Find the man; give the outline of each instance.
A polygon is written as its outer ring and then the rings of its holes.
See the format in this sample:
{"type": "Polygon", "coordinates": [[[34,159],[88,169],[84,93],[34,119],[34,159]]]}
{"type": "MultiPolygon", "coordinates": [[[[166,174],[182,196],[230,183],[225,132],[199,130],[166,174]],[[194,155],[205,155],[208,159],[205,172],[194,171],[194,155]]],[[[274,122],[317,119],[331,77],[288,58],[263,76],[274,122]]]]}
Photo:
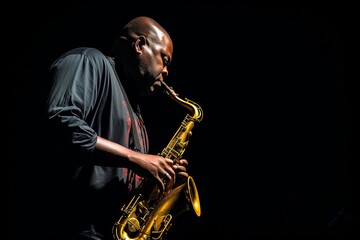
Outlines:
{"type": "Polygon", "coordinates": [[[142,97],[151,95],[159,89],[168,73],[168,66],[172,59],[173,43],[168,33],[159,23],[148,17],[142,16],[133,19],[127,23],[115,41],[112,48],[113,56],[106,56],[96,48],[79,48],[71,50],[60,57],[51,66],[51,74],[52,84],[46,107],[49,121],[48,138],[51,155],[56,159],[55,168],[49,168],[47,180],[51,189],[48,203],[54,208],[51,238],[58,239],[112,239],[112,226],[119,216],[121,207],[145,179],[151,179],[162,190],[176,182],[177,177],[187,177],[186,167],[188,163],[184,158],[175,164],[173,160],[157,155],[149,154],[147,132],[140,113],[139,101],[142,97]],[[164,184],[164,178],[169,184],[164,184]]]}

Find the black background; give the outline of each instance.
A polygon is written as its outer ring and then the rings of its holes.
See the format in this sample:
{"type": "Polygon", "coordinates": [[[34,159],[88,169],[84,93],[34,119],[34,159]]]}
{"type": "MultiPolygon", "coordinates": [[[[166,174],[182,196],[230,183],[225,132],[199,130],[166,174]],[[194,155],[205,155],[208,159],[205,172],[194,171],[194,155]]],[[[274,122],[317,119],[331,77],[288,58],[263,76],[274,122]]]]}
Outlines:
{"type": "MultiPolygon", "coordinates": [[[[3,160],[5,212],[9,236],[25,235],[31,237],[42,233],[37,221],[36,210],[28,211],[20,204],[24,202],[36,209],[36,204],[25,198],[34,194],[30,175],[26,170],[37,157],[27,153],[29,149],[41,149],[41,142],[47,140],[37,137],[37,131],[41,131],[41,126],[37,126],[38,105],[44,90],[44,74],[49,64],[64,51],[76,46],[91,46],[105,49],[110,43],[114,32],[134,16],[147,15],[154,18],[168,30],[174,41],[174,53],[168,82],[179,94],[200,104],[205,114],[202,122],[194,127],[192,136],[184,157],[190,161],[189,172],[195,179],[200,196],[202,211],[202,218],[195,218],[190,212],[173,225],[172,239],[194,239],[199,236],[217,239],[228,237],[236,239],[250,239],[261,236],[269,237],[348,236],[360,230],[358,169],[359,145],[357,118],[357,76],[354,60],[357,15],[351,6],[327,5],[286,6],[276,5],[252,5],[228,3],[194,3],[190,4],[162,3],[129,3],[117,1],[64,1],[43,3],[16,3],[4,8],[12,17],[4,19],[3,50],[3,112],[6,122],[3,127],[6,145],[3,160]]],[[[186,113],[179,106],[158,96],[146,102],[143,111],[150,135],[151,146],[154,153],[160,152],[175,132],[186,113]]]]}

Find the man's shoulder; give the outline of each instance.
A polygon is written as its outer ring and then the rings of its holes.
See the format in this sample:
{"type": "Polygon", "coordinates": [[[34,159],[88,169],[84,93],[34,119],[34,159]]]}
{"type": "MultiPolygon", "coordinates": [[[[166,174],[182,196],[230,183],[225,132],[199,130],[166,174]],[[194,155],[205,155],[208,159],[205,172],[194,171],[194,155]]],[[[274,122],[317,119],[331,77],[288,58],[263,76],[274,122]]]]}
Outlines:
{"type": "Polygon", "coordinates": [[[103,64],[104,62],[108,62],[108,60],[104,53],[100,50],[96,48],[88,47],[77,47],[79,48],[74,48],[66,52],[61,56],[60,56],[56,62],[62,61],[66,59],[68,59],[71,61],[89,61],[95,64],[103,64]]]}
{"type": "Polygon", "coordinates": [[[98,49],[90,47],[79,47],[68,51],[68,52],[64,54],[67,55],[80,54],[89,57],[96,57],[105,58],[105,55],[98,49]]]}
{"type": "Polygon", "coordinates": [[[74,48],[64,53],[58,58],[54,61],[50,68],[53,68],[54,65],[59,66],[59,64],[73,64],[76,62],[86,62],[89,64],[91,64],[99,66],[105,65],[109,63],[109,61],[102,51],[98,49],[90,47],[77,47],[79,48],[74,48]]]}

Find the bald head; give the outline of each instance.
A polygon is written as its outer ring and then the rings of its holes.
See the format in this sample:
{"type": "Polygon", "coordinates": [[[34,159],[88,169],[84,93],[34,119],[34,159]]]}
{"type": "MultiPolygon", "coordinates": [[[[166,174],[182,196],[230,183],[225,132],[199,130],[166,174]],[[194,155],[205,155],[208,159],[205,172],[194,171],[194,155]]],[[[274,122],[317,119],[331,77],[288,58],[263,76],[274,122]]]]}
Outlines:
{"type": "Polygon", "coordinates": [[[168,67],[172,59],[173,51],[173,43],[171,38],[167,31],[157,22],[153,19],[145,16],[142,16],[131,19],[125,26],[114,42],[112,50],[115,57],[116,62],[121,63],[122,67],[121,69],[124,76],[134,85],[138,88],[139,95],[147,95],[155,90],[154,86],[160,85],[164,78],[168,76],[168,67]]]}
{"type": "Polygon", "coordinates": [[[120,38],[128,40],[133,40],[140,36],[144,36],[151,39],[155,41],[161,41],[165,38],[169,39],[170,41],[170,37],[166,30],[157,22],[153,19],[145,16],[139,16],[129,21],[122,30],[121,35],[120,33],[120,38]]]}
{"type": "Polygon", "coordinates": [[[122,30],[119,35],[115,40],[112,47],[113,53],[117,56],[121,57],[120,53],[121,54],[128,52],[131,48],[129,46],[140,37],[144,37],[152,42],[152,43],[170,47],[172,52],[173,43],[171,38],[167,31],[161,26],[158,22],[151,18],[146,16],[140,16],[132,19],[126,24],[122,30]]]}

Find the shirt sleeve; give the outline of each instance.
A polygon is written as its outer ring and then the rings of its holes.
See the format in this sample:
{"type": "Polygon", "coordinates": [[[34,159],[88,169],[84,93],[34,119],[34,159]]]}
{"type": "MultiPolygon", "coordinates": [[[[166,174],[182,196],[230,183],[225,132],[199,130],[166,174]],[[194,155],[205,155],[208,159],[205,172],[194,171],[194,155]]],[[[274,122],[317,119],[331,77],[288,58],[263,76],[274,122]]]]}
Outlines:
{"type": "Polygon", "coordinates": [[[93,151],[95,147],[97,133],[87,124],[86,119],[96,103],[97,91],[100,79],[97,68],[95,68],[93,60],[84,54],[76,53],[77,54],[72,54],[58,60],[51,68],[51,74],[53,83],[48,100],[48,117],[55,125],[60,125],[60,129],[64,130],[72,144],[79,147],[84,150],[89,151],[93,151]]]}

